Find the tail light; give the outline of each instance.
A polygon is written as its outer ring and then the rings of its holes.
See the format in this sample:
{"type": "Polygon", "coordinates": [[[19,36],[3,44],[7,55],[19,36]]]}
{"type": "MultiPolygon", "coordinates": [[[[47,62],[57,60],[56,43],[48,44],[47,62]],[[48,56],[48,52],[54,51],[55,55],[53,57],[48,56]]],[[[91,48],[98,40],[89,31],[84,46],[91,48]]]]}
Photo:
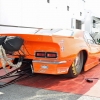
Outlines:
{"type": "Polygon", "coordinates": [[[35,57],[39,57],[46,58],[57,58],[57,53],[53,52],[35,52],[35,57]]]}
{"type": "Polygon", "coordinates": [[[47,52],[46,55],[47,58],[57,58],[57,53],[51,52],[47,52]]]}
{"type": "Polygon", "coordinates": [[[45,52],[36,52],[35,55],[35,57],[43,57],[44,59],[45,55],[45,52]]]}

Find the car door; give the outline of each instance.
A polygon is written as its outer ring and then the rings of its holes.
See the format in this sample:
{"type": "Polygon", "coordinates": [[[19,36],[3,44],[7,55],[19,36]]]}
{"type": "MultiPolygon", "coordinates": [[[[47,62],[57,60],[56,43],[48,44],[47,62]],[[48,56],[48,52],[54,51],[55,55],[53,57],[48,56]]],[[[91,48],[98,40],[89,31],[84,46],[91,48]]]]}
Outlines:
{"type": "Polygon", "coordinates": [[[100,45],[98,45],[91,35],[92,34],[87,33],[89,32],[84,32],[84,38],[86,43],[88,47],[88,49],[89,55],[87,56],[89,56],[88,59],[87,63],[90,64],[92,63],[94,65],[99,62],[98,61],[100,54],[100,45]]]}

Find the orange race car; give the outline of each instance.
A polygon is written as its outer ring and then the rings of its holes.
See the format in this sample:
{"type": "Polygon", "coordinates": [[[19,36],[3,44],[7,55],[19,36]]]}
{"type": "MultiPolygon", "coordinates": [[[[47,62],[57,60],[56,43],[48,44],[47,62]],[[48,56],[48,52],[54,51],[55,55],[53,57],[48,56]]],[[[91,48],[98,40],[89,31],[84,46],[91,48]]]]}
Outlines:
{"type": "Polygon", "coordinates": [[[24,57],[24,60],[30,61],[32,66],[31,67],[31,71],[32,69],[33,73],[52,74],[58,75],[59,74],[64,74],[67,76],[72,78],[78,76],[81,72],[82,71],[86,71],[98,64],[99,64],[100,58],[100,46],[98,42],[94,39],[93,38],[88,32],[84,32],[80,30],[68,29],[43,29],[39,28],[41,29],[34,29],[34,32],[32,33],[21,33],[23,34],[17,33],[1,33],[1,41],[3,36],[5,38],[2,44],[2,45],[6,52],[6,54],[8,54],[12,56],[16,59],[21,55],[25,56],[24,57]]]}

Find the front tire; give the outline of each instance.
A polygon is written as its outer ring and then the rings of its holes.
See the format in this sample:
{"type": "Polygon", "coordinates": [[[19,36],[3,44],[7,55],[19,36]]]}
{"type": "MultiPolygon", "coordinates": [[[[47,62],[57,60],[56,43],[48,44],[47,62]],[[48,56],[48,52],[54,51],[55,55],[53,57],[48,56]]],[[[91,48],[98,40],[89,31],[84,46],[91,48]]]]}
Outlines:
{"type": "Polygon", "coordinates": [[[81,53],[77,53],[79,54],[77,55],[69,69],[67,76],[67,77],[72,78],[73,78],[77,77],[80,73],[82,69],[83,65],[83,52],[79,52],[81,53]]]}

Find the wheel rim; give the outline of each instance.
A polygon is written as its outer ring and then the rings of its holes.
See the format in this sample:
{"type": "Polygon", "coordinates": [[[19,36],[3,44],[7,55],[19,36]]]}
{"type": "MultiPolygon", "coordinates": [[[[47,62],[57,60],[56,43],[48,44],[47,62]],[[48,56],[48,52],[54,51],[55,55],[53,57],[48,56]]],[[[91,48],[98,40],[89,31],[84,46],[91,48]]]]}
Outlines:
{"type": "Polygon", "coordinates": [[[82,55],[82,53],[79,53],[75,59],[74,62],[75,67],[77,74],[79,74],[81,70],[82,66],[82,60],[84,59],[81,59],[82,55]]]}

